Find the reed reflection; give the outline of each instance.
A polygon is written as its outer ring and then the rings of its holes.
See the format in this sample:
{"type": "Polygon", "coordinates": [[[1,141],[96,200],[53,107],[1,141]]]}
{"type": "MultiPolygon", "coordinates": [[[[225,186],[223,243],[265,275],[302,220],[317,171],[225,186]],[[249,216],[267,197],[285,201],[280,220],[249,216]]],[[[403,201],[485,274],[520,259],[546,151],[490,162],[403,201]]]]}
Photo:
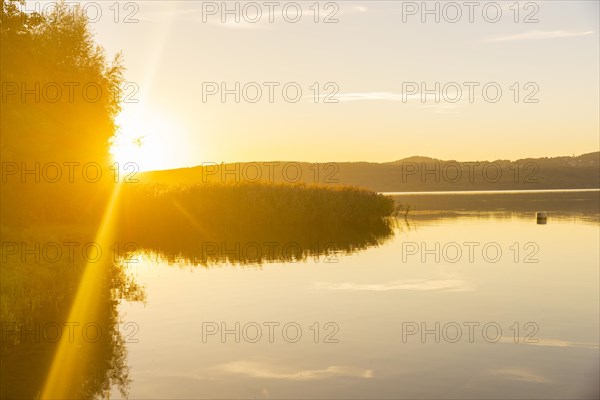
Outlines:
{"type": "Polygon", "coordinates": [[[281,185],[245,185],[241,184],[177,188],[148,187],[134,188],[124,194],[117,231],[118,242],[128,245],[130,252],[138,251],[153,254],[172,263],[184,262],[197,266],[208,266],[225,262],[243,265],[248,265],[282,261],[287,262],[305,261],[308,257],[321,258],[334,263],[335,254],[349,254],[380,245],[393,236],[396,209],[392,200],[374,193],[353,188],[327,189],[320,187],[281,185]]]}
{"type": "Polygon", "coordinates": [[[559,191],[550,193],[518,193],[504,194],[500,193],[447,195],[435,194],[414,194],[391,196],[397,204],[411,204],[411,209],[408,219],[413,224],[447,221],[452,219],[467,218],[490,218],[500,221],[513,219],[528,220],[536,224],[536,212],[547,211],[549,225],[554,221],[571,221],[588,224],[600,224],[600,191],[584,192],[559,191]]]}

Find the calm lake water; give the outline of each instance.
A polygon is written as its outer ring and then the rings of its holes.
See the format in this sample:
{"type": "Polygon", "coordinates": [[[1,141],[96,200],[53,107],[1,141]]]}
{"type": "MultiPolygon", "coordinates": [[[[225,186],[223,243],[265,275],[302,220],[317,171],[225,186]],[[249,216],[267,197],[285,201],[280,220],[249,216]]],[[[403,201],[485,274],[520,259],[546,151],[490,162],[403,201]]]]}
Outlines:
{"type": "MultiPolygon", "coordinates": [[[[354,252],[334,253],[301,261],[239,264],[217,263],[209,267],[195,266],[185,260],[167,262],[156,253],[137,253],[138,263],[129,265],[128,272],[146,289],[147,303],[120,303],[119,314],[127,329],[127,361],[130,367],[130,398],[436,398],[593,398],[598,396],[599,352],[599,192],[591,192],[537,193],[462,196],[413,194],[399,197],[397,201],[414,205],[408,217],[384,243],[354,252]],[[535,210],[549,212],[547,225],[536,224],[535,210]]],[[[119,398],[119,391],[114,388],[110,398],[119,398]]]]}

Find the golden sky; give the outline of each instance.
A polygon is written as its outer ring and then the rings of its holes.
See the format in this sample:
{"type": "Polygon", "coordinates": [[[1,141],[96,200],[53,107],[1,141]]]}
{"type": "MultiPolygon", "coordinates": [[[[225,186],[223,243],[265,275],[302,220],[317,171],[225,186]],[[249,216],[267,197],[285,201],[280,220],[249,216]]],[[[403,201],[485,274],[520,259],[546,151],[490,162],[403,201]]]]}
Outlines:
{"type": "MultiPolygon", "coordinates": [[[[126,80],[135,83],[126,90],[138,103],[126,103],[119,119],[122,134],[120,160],[137,161],[144,170],[197,165],[206,162],[270,160],[386,162],[414,155],[461,160],[487,160],[580,154],[599,150],[599,10],[597,1],[480,2],[471,10],[460,3],[437,2],[440,16],[422,13],[421,2],[384,1],[320,2],[316,19],[314,1],[282,2],[271,11],[266,2],[227,2],[230,11],[239,6],[239,11],[224,15],[221,2],[177,1],[121,2],[117,14],[111,2],[101,3],[102,16],[92,24],[97,38],[110,55],[122,50],[127,68],[126,80]],[[221,98],[221,84],[232,91],[238,82],[240,102],[236,103],[234,93],[221,98]],[[301,19],[292,24],[298,5],[302,8],[301,19]],[[436,82],[439,86],[440,102],[436,102],[436,82]],[[259,87],[263,97],[253,103],[259,87]],[[142,136],[140,147],[130,142],[142,136]],[[494,103],[497,87],[503,92],[494,103]]],[[[426,2],[431,11],[436,7],[436,2],[426,2]]]]}

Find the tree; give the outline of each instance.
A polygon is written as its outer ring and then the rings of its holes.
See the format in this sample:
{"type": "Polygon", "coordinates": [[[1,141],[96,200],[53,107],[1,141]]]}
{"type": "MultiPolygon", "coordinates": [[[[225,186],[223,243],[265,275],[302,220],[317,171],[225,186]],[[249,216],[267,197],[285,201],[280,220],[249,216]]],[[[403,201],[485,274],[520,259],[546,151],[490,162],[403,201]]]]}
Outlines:
{"type": "Polygon", "coordinates": [[[1,84],[0,107],[0,156],[2,160],[2,215],[4,224],[11,221],[21,224],[28,219],[39,222],[57,221],[64,223],[79,218],[94,220],[101,214],[106,196],[110,189],[106,183],[111,177],[96,185],[83,183],[80,174],[74,184],[67,181],[68,167],[63,163],[78,163],[82,165],[92,162],[102,167],[106,179],[110,140],[116,131],[115,118],[119,111],[124,68],[121,53],[108,62],[104,49],[96,44],[85,13],[80,7],[59,3],[48,15],[21,11],[24,1],[2,0],[2,19],[0,23],[0,72],[1,84]],[[48,163],[58,163],[63,176],[57,184],[35,181],[35,176],[28,175],[24,179],[20,172],[25,169],[41,171],[48,163]],[[7,176],[8,164],[20,171],[7,176]]]}
{"type": "Polygon", "coordinates": [[[95,44],[86,15],[80,7],[67,6],[63,1],[48,15],[22,12],[17,6],[23,2],[12,0],[2,0],[1,44],[2,116],[1,126],[2,136],[2,156],[4,160],[31,161],[62,161],[91,160],[98,162],[107,162],[109,142],[116,129],[114,119],[120,110],[120,99],[124,68],[121,55],[117,54],[112,61],[108,62],[103,48],[95,44]]]}

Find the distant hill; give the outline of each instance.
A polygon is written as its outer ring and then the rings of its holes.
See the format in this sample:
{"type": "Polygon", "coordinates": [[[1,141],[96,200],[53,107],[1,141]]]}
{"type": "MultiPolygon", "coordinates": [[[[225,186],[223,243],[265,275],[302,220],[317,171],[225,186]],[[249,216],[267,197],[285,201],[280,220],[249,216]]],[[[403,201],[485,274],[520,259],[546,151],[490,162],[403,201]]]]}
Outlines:
{"type": "Polygon", "coordinates": [[[357,186],[380,192],[482,190],[553,189],[600,188],[600,151],[573,157],[529,158],[513,161],[505,160],[462,162],[417,156],[386,163],[352,162],[330,163],[313,163],[280,161],[244,163],[214,164],[188,168],[149,172],[138,174],[141,181],[146,183],[177,184],[184,185],[223,182],[277,182],[357,186]]]}

